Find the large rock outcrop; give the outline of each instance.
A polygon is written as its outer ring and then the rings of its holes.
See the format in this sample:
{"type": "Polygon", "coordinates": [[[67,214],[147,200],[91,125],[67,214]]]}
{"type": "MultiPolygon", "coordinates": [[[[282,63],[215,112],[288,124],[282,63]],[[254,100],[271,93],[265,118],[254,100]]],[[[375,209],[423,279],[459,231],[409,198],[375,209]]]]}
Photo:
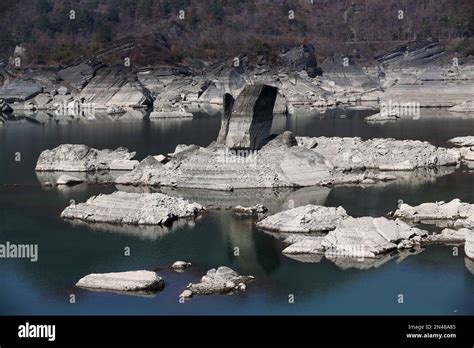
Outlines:
{"type": "Polygon", "coordinates": [[[455,149],[448,149],[435,146],[427,142],[415,140],[397,140],[389,138],[377,138],[366,140],[356,137],[316,137],[312,138],[304,137],[296,137],[299,145],[310,148],[321,155],[327,160],[332,163],[335,168],[339,170],[354,170],[375,169],[385,171],[411,171],[417,168],[424,167],[431,167],[455,165],[460,161],[461,155],[459,151],[455,149]]]}
{"type": "Polygon", "coordinates": [[[204,207],[197,203],[192,203],[181,198],[173,197],[159,193],[130,193],[118,191],[111,194],[94,196],[90,198],[84,203],[77,204],[73,203],[65,209],[61,214],[61,218],[72,219],[77,219],[89,222],[99,222],[117,224],[150,225],[165,225],[179,218],[184,218],[193,217],[205,211],[204,207]]]}
{"type": "Polygon", "coordinates": [[[273,109],[278,91],[276,87],[269,86],[264,84],[255,84],[253,85],[247,85],[238,96],[233,104],[231,100],[226,101],[222,124],[222,128],[219,135],[219,141],[231,148],[243,148],[260,149],[265,143],[269,137],[273,119],[273,109]]]}
{"type": "Polygon", "coordinates": [[[141,270],[143,271],[113,272],[115,273],[96,273],[90,274],[80,279],[76,284],[77,287],[99,290],[122,291],[155,291],[163,289],[164,285],[163,279],[154,272],[141,270]]]}
{"type": "Polygon", "coordinates": [[[62,171],[87,172],[105,170],[132,170],[139,162],[131,159],[135,156],[135,152],[129,152],[128,149],[122,147],[115,150],[106,149],[102,150],[91,148],[85,145],[71,144],[64,144],[50,150],[46,150],[41,153],[38,159],[35,171],[62,171]]]}

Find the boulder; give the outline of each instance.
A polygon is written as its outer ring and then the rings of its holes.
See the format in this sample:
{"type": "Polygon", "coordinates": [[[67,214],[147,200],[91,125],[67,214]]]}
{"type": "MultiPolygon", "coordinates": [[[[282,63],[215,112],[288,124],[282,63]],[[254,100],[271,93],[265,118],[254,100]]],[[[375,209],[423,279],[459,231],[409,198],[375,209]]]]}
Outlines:
{"type": "Polygon", "coordinates": [[[157,193],[130,193],[118,191],[111,194],[94,196],[88,199],[85,203],[73,204],[64,209],[61,214],[61,218],[82,220],[88,222],[100,222],[116,224],[151,225],[165,225],[179,218],[189,218],[194,217],[205,211],[205,208],[199,204],[190,202],[181,198],[172,197],[165,194],[157,193]]]}
{"type": "Polygon", "coordinates": [[[110,115],[121,114],[126,112],[126,110],[119,106],[115,105],[111,105],[107,107],[106,112],[106,113],[110,115]]]}
{"type": "Polygon", "coordinates": [[[257,227],[264,230],[278,232],[299,233],[322,232],[326,232],[335,229],[341,222],[343,220],[349,217],[343,207],[328,207],[313,205],[307,205],[283,211],[267,217],[257,223],[257,227]]]}
{"type": "Polygon", "coordinates": [[[253,282],[254,278],[253,276],[242,276],[230,268],[225,266],[221,266],[217,270],[213,268],[207,272],[205,276],[202,277],[200,282],[195,284],[192,283],[188,285],[187,290],[191,291],[191,294],[183,292],[182,296],[190,297],[194,295],[204,295],[219,294],[232,293],[240,291],[245,291],[248,285],[253,282]]]}
{"type": "Polygon", "coordinates": [[[456,137],[448,140],[448,142],[453,144],[457,146],[463,147],[467,147],[474,146],[474,136],[465,136],[461,137],[456,137]]]}
{"type": "Polygon", "coordinates": [[[100,290],[123,291],[157,291],[163,289],[164,285],[163,279],[157,274],[155,272],[142,270],[138,271],[119,272],[109,273],[96,273],[90,274],[80,279],[76,284],[77,287],[100,290]]]}
{"type": "Polygon", "coordinates": [[[233,104],[230,99],[226,101],[226,109],[223,116],[222,127],[219,133],[219,141],[231,148],[243,148],[260,149],[266,142],[270,133],[273,117],[273,109],[277,94],[278,89],[264,84],[255,84],[253,85],[247,85],[238,96],[233,104]],[[231,114],[227,122],[230,107],[232,110],[231,114]]]}
{"type": "Polygon", "coordinates": [[[243,217],[262,217],[268,210],[266,207],[260,204],[255,204],[257,205],[247,207],[241,206],[239,205],[234,207],[232,210],[235,215],[243,217]]]}
{"type": "Polygon", "coordinates": [[[73,176],[65,174],[59,177],[56,182],[57,185],[66,185],[70,186],[78,184],[83,182],[83,180],[74,176],[73,176]]]}
{"type": "Polygon", "coordinates": [[[68,171],[85,172],[116,169],[123,170],[131,170],[139,163],[136,161],[129,161],[135,156],[135,152],[129,152],[128,149],[122,147],[115,150],[103,149],[105,150],[98,150],[85,145],[71,144],[63,144],[53,149],[43,151],[39,156],[35,171],[68,171]]]}
{"type": "Polygon", "coordinates": [[[189,267],[191,266],[191,264],[190,262],[180,261],[175,261],[171,266],[172,269],[176,271],[183,271],[189,267]]]}

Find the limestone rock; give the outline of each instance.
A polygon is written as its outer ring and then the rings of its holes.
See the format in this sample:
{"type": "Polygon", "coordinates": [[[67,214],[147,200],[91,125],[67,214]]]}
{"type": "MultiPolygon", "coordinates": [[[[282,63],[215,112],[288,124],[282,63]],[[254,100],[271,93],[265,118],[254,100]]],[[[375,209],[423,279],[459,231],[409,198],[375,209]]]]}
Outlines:
{"type": "Polygon", "coordinates": [[[57,185],[67,185],[69,186],[81,183],[83,182],[83,180],[74,176],[73,176],[65,174],[59,177],[56,182],[57,185]]]}
{"type": "Polygon", "coordinates": [[[262,217],[268,210],[266,207],[260,204],[255,204],[257,205],[247,207],[241,206],[240,205],[236,206],[232,209],[233,213],[238,216],[257,217],[262,217]]]}
{"type": "Polygon", "coordinates": [[[466,228],[462,228],[458,230],[449,229],[445,228],[440,232],[442,233],[429,235],[426,239],[426,243],[434,243],[451,244],[455,244],[464,243],[466,239],[466,235],[472,231],[466,228]]]}
{"type": "Polygon", "coordinates": [[[107,107],[106,112],[107,114],[112,115],[121,114],[127,112],[122,107],[115,105],[111,105],[107,107]]]}
{"type": "Polygon", "coordinates": [[[464,246],[466,256],[469,258],[474,260],[474,230],[472,229],[469,230],[471,231],[467,231],[465,237],[465,248],[464,246]]]}
{"type": "Polygon", "coordinates": [[[183,261],[175,261],[171,266],[172,269],[176,271],[183,271],[192,265],[191,264],[191,263],[183,261]]]}
{"type": "Polygon", "coordinates": [[[466,203],[462,202],[458,199],[453,199],[452,201],[448,202],[423,203],[416,206],[411,206],[405,203],[401,204],[398,209],[394,212],[394,216],[407,221],[429,223],[433,223],[439,226],[445,226],[459,228],[465,227],[470,228],[474,227],[474,204],[466,203]]]}
{"type": "MultiPolygon", "coordinates": [[[[347,137],[342,138],[336,137],[318,137],[312,138],[317,144],[312,150],[322,155],[327,160],[333,164],[334,168],[345,171],[370,169],[387,170],[391,171],[396,170],[412,170],[416,168],[425,167],[447,166],[459,163],[461,156],[458,150],[438,147],[434,146],[429,143],[415,140],[397,140],[389,138],[377,138],[366,140],[356,137],[351,138],[347,137]]],[[[309,139],[305,137],[296,137],[299,145],[302,146],[309,144],[309,139]]]]}
{"type": "Polygon", "coordinates": [[[243,148],[260,149],[265,143],[270,133],[273,117],[273,109],[277,94],[278,89],[264,84],[246,85],[233,104],[229,100],[223,118],[228,117],[229,108],[233,108],[228,123],[225,118],[222,123],[222,129],[219,134],[219,139],[227,146],[231,148],[243,148]]]}
{"type": "Polygon", "coordinates": [[[265,230],[277,232],[305,233],[316,232],[326,232],[335,229],[341,222],[343,220],[349,217],[343,207],[328,207],[313,205],[307,205],[283,211],[267,217],[261,221],[257,223],[257,227],[265,230]]]}
{"type": "Polygon", "coordinates": [[[80,279],[75,285],[79,287],[93,289],[119,291],[155,291],[163,289],[164,285],[163,279],[154,272],[141,270],[141,271],[118,272],[110,273],[96,273],[90,274],[80,279]]]}
{"type": "Polygon", "coordinates": [[[200,282],[195,284],[192,283],[188,285],[188,290],[190,290],[191,294],[187,293],[185,297],[190,297],[193,295],[206,295],[217,294],[232,293],[245,290],[248,285],[253,282],[254,278],[253,276],[242,276],[230,268],[225,266],[222,266],[217,269],[212,269],[207,272],[205,276],[202,277],[200,282]]]}
{"type": "Polygon", "coordinates": [[[449,140],[447,141],[457,146],[461,146],[465,147],[474,146],[474,136],[465,136],[461,137],[456,137],[449,140]]]}
{"type": "Polygon", "coordinates": [[[458,112],[474,112],[474,100],[469,100],[456,105],[451,107],[448,109],[449,111],[458,112]]]}
{"type": "Polygon", "coordinates": [[[32,98],[41,93],[43,90],[41,86],[35,83],[21,80],[17,79],[18,80],[14,80],[0,88],[0,99],[5,99],[5,101],[9,103],[16,102],[23,102],[32,98]]]}
{"type": "Polygon", "coordinates": [[[88,199],[85,203],[73,204],[64,209],[61,215],[62,218],[71,219],[77,219],[89,222],[100,222],[116,224],[151,225],[164,225],[173,221],[179,218],[191,218],[205,211],[205,208],[199,204],[190,202],[181,198],[172,197],[161,193],[129,193],[118,191],[111,194],[94,196],[88,199]]]}
{"type": "Polygon", "coordinates": [[[39,156],[35,171],[71,171],[84,172],[115,169],[125,169],[130,170],[138,163],[130,160],[135,156],[135,152],[128,152],[128,149],[122,147],[115,150],[103,149],[105,150],[98,150],[85,145],[67,144],[63,144],[53,149],[43,151],[39,156]]]}

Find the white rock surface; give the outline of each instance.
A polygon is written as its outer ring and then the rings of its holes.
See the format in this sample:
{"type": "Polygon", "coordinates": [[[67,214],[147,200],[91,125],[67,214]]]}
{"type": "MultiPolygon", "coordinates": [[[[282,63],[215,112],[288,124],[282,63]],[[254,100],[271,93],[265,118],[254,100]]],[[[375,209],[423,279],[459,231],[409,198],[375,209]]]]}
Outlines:
{"type": "Polygon", "coordinates": [[[358,137],[317,137],[313,138],[301,137],[296,137],[297,141],[300,146],[308,146],[308,144],[318,143],[311,151],[319,153],[337,169],[342,170],[362,170],[366,169],[391,170],[411,170],[421,167],[432,167],[458,164],[460,160],[460,154],[458,150],[454,149],[448,149],[434,146],[429,143],[416,140],[397,140],[389,138],[376,138],[368,140],[363,140],[358,137]]]}
{"type": "Polygon", "coordinates": [[[471,231],[466,232],[465,239],[465,253],[467,257],[474,260],[474,230],[472,229],[469,230],[471,231]]]}
{"type": "Polygon", "coordinates": [[[465,228],[470,228],[474,227],[474,204],[462,202],[458,199],[453,199],[452,201],[448,202],[423,203],[416,206],[411,206],[405,203],[400,205],[399,209],[395,211],[394,216],[407,221],[433,223],[440,226],[448,226],[458,228],[467,227],[465,228]]]}
{"type": "Polygon", "coordinates": [[[140,270],[142,271],[117,272],[111,273],[96,273],[90,274],[80,279],[76,284],[76,286],[84,288],[117,291],[154,291],[161,290],[164,286],[164,280],[154,272],[140,270]]]}
{"type": "Polygon", "coordinates": [[[181,198],[172,197],[161,193],[129,193],[118,191],[111,194],[94,196],[88,199],[85,203],[73,204],[69,206],[61,213],[61,217],[69,219],[77,219],[89,222],[102,222],[116,224],[157,225],[161,225],[169,223],[178,218],[193,217],[203,212],[205,208],[199,204],[190,202],[181,198]]]}
{"type": "MultiPolygon", "coordinates": [[[[195,284],[192,283],[188,285],[187,290],[191,290],[191,294],[187,293],[185,297],[190,297],[193,295],[204,295],[228,293],[233,293],[239,291],[245,291],[248,285],[254,280],[254,276],[242,276],[230,268],[225,266],[220,266],[217,270],[213,268],[206,273],[206,275],[202,277],[200,282],[195,284]]],[[[184,297],[184,292],[182,294],[184,297]]]]}
{"type": "Polygon", "coordinates": [[[78,184],[83,182],[83,180],[74,176],[72,176],[67,174],[63,174],[57,179],[56,184],[59,185],[73,185],[78,184]]]}
{"type": "Polygon", "coordinates": [[[267,217],[257,223],[257,227],[268,231],[281,232],[301,233],[320,232],[326,232],[335,229],[340,222],[349,217],[343,207],[328,207],[313,205],[307,205],[283,211],[267,217]]]}
{"type": "Polygon", "coordinates": [[[441,233],[429,235],[426,239],[426,243],[432,243],[453,244],[457,244],[464,243],[466,239],[466,234],[473,232],[466,228],[462,228],[458,230],[450,229],[442,229],[441,233]]]}
{"type": "Polygon", "coordinates": [[[190,262],[180,261],[175,261],[171,266],[172,269],[178,271],[183,271],[189,267],[191,266],[191,264],[190,262]]]}
{"type": "Polygon", "coordinates": [[[452,107],[448,109],[449,111],[458,112],[474,112],[474,100],[468,100],[470,101],[465,101],[452,107]]]}
{"type": "Polygon", "coordinates": [[[135,156],[135,152],[129,152],[128,149],[122,147],[115,150],[103,149],[105,150],[98,150],[85,145],[69,144],[63,144],[53,149],[43,151],[39,156],[35,170],[38,171],[66,171],[85,172],[103,170],[109,170],[113,168],[129,168],[137,164],[135,161],[129,161],[135,156]]]}
{"type": "Polygon", "coordinates": [[[247,216],[251,217],[253,216],[258,217],[262,217],[268,210],[266,207],[260,204],[257,204],[253,206],[245,207],[240,205],[236,206],[232,209],[233,213],[238,216],[247,216]]]}
{"type": "Polygon", "coordinates": [[[448,142],[449,142],[457,146],[474,146],[474,136],[465,136],[461,137],[456,137],[448,140],[448,142]]]}

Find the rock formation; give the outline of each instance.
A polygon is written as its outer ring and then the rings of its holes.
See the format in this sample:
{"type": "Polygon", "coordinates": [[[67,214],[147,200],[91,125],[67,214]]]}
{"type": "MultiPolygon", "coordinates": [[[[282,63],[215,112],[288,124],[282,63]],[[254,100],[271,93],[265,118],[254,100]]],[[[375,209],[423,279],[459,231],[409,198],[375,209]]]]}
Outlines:
{"type": "Polygon", "coordinates": [[[225,102],[225,108],[223,116],[222,124],[218,139],[229,148],[241,148],[260,149],[266,142],[270,133],[273,117],[273,109],[278,90],[277,88],[262,84],[246,85],[233,104],[229,96],[225,102]]]}
{"type": "Polygon", "coordinates": [[[59,185],[73,185],[81,183],[83,180],[74,176],[63,174],[57,179],[56,184],[59,185]]]}
{"type": "Polygon", "coordinates": [[[199,204],[190,202],[181,198],[172,197],[161,193],[129,193],[119,191],[106,195],[101,194],[90,198],[84,203],[75,204],[74,202],[61,213],[61,218],[72,219],[77,219],[89,222],[99,222],[117,224],[150,225],[165,225],[179,218],[191,218],[205,211],[205,208],[199,204]]]}
{"type": "Polygon", "coordinates": [[[454,199],[448,203],[443,201],[432,203],[425,203],[415,206],[411,206],[405,203],[401,204],[397,210],[392,214],[396,217],[408,221],[412,221],[416,223],[432,223],[442,227],[467,228],[474,228],[474,204],[466,203],[462,202],[458,199],[454,199]]]}
{"type": "Polygon", "coordinates": [[[245,291],[248,285],[254,280],[254,276],[242,276],[228,267],[222,266],[217,269],[212,269],[207,272],[205,276],[202,277],[200,282],[195,284],[192,283],[188,285],[187,289],[181,294],[181,297],[191,297],[194,295],[204,295],[219,294],[232,293],[240,291],[245,291]]]}
{"type": "Polygon", "coordinates": [[[132,159],[136,152],[129,152],[128,149],[122,147],[115,150],[103,149],[105,150],[98,150],[85,145],[67,144],[63,144],[53,149],[43,151],[39,156],[35,171],[65,171],[86,172],[106,170],[132,170],[139,162],[132,159]]]}
{"type": "Polygon", "coordinates": [[[458,112],[464,112],[468,113],[469,112],[474,113],[474,100],[468,100],[470,101],[465,101],[452,107],[448,109],[449,111],[458,112]]]}
{"type": "Polygon", "coordinates": [[[100,290],[123,291],[157,291],[163,289],[164,285],[163,279],[154,272],[141,270],[141,271],[118,272],[112,273],[97,273],[90,274],[80,279],[76,284],[77,287],[100,290]]]}
{"type": "Polygon", "coordinates": [[[232,211],[236,216],[245,217],[254,217],[261,218],[265,215],[268,210],[266,207],[260,204],[257,204],[253,206],[245,207],[240,205],[233,207],[232,211]]]}

